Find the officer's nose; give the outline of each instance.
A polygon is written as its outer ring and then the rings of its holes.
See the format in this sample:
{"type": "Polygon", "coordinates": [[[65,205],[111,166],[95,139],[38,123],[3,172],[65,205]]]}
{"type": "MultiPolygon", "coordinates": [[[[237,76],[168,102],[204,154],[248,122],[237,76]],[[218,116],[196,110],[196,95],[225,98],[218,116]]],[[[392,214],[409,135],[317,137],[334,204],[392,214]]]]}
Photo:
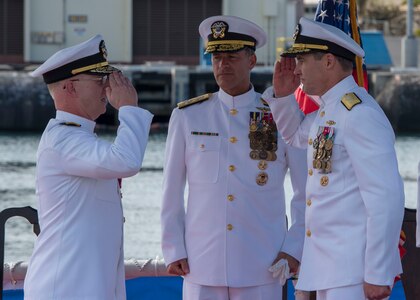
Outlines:
{"type": "Polygon", "coordinates": [[[222,57],[220,60],[220,66],[227,66],[229,63],[229,61],[227,57],[222,57]]]}

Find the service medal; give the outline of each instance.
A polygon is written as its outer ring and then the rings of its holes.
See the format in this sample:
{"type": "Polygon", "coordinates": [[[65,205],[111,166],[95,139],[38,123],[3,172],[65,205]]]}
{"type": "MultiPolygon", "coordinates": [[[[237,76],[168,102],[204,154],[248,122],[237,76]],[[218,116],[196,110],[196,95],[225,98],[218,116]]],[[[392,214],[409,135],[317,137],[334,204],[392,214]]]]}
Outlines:
{"type": "Polygon", "coordinates": [[[313,168],[318,169],[321,174],[330,173],[332,170],[332,162],[331,162],[333,146],[334,136],[334,127],[328,127],[320,126],[316,137],[313,141],[314,152],[313,155],[313,168]]]}
{"type": "Polygon", "coordinates": [[[262,109],[262,112],[250,112],[250,131],[248,136],[250,141],[250,148],[258,153],[258,155],[252,152],[252,155],[250,152],[250,158],[255,159],[273,161],[277,159],[277,157],[274,152],[277,150],[277,131],[272,114],[268,111],[262,109]]]}
{"type": "Polygon", "coordinates": [[[267,159],[268,155],[267,151],[263,150],[259,151],[259,159],[263,160],[267,159]]]}
{"type": "Polygon", "coordinates": [[[254,160],[258,159],[259,158],[258,151],[256,150],[254,150],[250,152],[250,158],[254,160]]]}
{"type": "Polygon", "coordinates": [[[325,141],[325,149],[327,150],[331,150],[333,146],[333,142],[332,139],[329,139],[325,141]]]}
{"type": "Polygon", "coordinates": [[[260,162],[259,160],[258,167],[260,170],[266,170],[268,165],[266,161],[265,160],[261,160],[260,162]]]}
{"type": "Polygon", "coordinates": [[[267,160],[270,161],[275,161],[277,160],[277,156],[275,152],[274,151],[270,151],[269,153],[268,151],[268,156],[267,160]]]}
{"type": "Polygon", "coordinates": [[[328,185],[329,181],[329,180],[328,176],[322,176],[320,180],[320,184],[325,187],[326,186],[328,185]]]}
{"type": "Polygon", "coordinates": [[[260,172],[257,176],[256,180],[257,184],[261,186],[266,184],[268,180],[268,174],[265,172],[260,172]]]}

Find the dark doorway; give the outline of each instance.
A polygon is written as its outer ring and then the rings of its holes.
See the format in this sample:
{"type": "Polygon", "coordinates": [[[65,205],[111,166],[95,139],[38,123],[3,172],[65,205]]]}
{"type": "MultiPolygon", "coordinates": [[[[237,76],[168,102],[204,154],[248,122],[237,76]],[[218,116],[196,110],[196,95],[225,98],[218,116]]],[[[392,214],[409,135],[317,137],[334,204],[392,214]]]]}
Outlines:
{"type": "Polygon", "coordinates": [[[172,61],[178,64],[195,65],[199,63],[199,45],[200,37],[198,31],[198,27],[202,20],[213,15],[220,15],[222,10],[222,0],[133,0],[133,63],[141,64],[147,61],[172,61]]]}
{"type": "Polygon", "coordinates": [[[0,63],[5,64],[19,64],[23,63],[24,37],[24,24],[23,20],[24,8],[24,0],[0,0],[0,63]]]}

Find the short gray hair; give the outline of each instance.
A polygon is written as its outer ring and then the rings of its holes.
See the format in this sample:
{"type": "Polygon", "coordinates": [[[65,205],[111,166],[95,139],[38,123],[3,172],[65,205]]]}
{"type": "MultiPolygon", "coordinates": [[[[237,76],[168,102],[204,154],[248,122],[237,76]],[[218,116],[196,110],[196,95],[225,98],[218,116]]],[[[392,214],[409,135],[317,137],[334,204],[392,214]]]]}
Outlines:
{"type": "MultiPolygon", "coordinates": [[[[345,58],[333,54],[337,60],[344,72],[345,71],[351,71],[353,68],[353,61],[351,61],[345,58]]],[[[316,60],[320,60],[327,52],[324,52],[318,51],[312,53],[314,57],[316,60]]]]}
{"type": "Polygon", "coordinates": [[[248,56],[251,56],[255,54],[255,50],[252,49],[248,47],[244,47],[244,50],[248,56]]]}

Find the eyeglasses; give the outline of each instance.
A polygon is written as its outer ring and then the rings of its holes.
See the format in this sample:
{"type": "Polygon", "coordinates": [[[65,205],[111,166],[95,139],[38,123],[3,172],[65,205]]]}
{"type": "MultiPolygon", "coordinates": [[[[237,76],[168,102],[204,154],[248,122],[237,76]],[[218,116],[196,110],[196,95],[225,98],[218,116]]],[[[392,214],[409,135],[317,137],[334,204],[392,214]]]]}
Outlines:
{"type": "Polygon", "coordinates": [[[99,78],[98,77],[92,78],[84,78],[72,79],[69,81],[95,81],[100,82],[100,83],[101,86],[105,86],[108,81],[109,76],[107,75],[105,75],[99,78]]]}

